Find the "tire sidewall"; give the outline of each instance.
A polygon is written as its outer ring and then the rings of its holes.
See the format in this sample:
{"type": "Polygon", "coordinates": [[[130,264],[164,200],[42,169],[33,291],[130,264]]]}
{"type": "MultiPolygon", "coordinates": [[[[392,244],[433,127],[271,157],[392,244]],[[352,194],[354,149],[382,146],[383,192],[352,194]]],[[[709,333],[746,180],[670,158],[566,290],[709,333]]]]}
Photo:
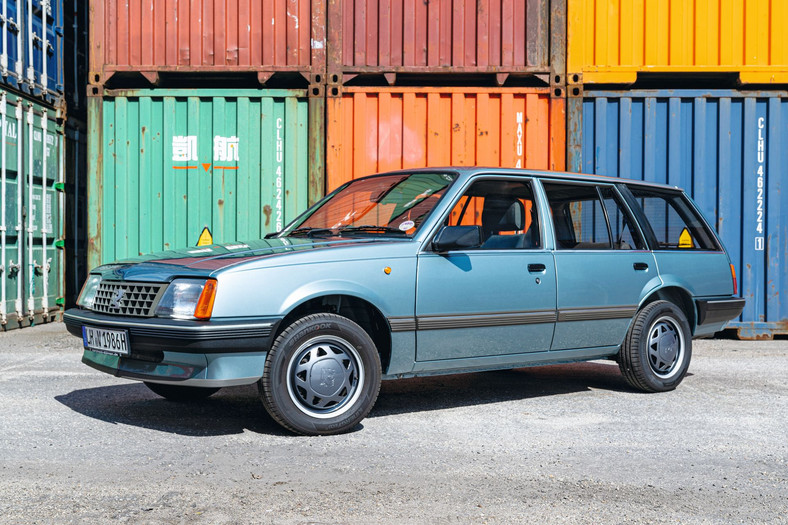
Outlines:
{"type": "Polygon", "coordinates": [[[639,359],[642,365],[643,375],[642,379],[652,391],[666,391],[673,390],[683,379],[687,373],[691,358],[692,344],[692,339],[690,327],[685,315],[679,308],[667,301],[660,301],[647,310],[643,310],[643,329],[635,342],[639,359]],[[679,356],[680,362],[675,365],[676,367],[668,378],[660,377],[653,369],[650,362],[648,343],[650,334],[657,322],[663,319],[667,319],[681,331],[683,344],[679,356]]]}
{"type": "Polygon", "coordinates": [[[303,434],[332,434],[344,432],[352,428],[367,415],[375,401],[380,387],[381,373],[380,359],[375,345],[367,333],[358,325],[349,319],[333,314],[314,314],[298,320],[289,327],[277,338],[266,360],[264,375],[260,382],[261,391],[266,408],[273,417],[290,429],[303,434]],[[304,344],[320,336],[329,336],[338,337],[353,346],[360,360],[356,365],[363,368],[364,382],[357,387],[360,391],[352,406],[335,417],[318,418],[305,413],[295,403],[289,395],[287,377],[291,361],[304,344]]]}

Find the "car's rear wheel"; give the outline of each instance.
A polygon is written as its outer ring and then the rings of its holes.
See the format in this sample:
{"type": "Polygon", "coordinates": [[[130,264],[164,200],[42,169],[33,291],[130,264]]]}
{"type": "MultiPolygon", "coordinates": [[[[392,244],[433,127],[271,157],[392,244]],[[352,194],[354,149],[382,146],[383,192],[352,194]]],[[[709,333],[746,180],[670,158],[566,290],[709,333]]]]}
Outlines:
{"type": "Polygon", "coordinates": [[[207,398],[221,389],[219,388],[209,388],[157,383],[149,382],[143,382],[149,389],[160,396],[172,401],[183,402],[199,401],[207,398]]]}
{"type": "Polygon", "coordinates": [[[345,432],[357,425],[370,411],[378,395],[381,378],[381,366],[379,356],[373,341],[364,329],[349,319],[335,314],[321,313],[307,316],[294,322],[278,336],[267,357],[263,375],[258,384],[264,407],[276,421],[293,432],[310,435],[325,435],[345,432]]]}
{"type": "Polygon", "coordinates": [[[618,360],[620,369],[629,384],[635,388],[648,392],[660,392],[675,389],[685,376],[691,359],[692,343],[690,328],[686,316],[680,308],[668,301],[657,301],[649,304],[639,311],[635,318],[619,353],[618,360]]]}

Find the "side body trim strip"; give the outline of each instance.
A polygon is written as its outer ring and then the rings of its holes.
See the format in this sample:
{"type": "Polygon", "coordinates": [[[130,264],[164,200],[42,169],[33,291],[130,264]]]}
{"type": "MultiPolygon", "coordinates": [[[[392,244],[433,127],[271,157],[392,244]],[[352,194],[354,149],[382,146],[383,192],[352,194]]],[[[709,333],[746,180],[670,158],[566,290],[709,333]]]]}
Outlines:
{"type": "Polygon", "coordinates": [[[565,309],[557,311],[553,310],[547,310],[516,312],[503,312],[478,314],[432,315],[415,317],[392,317],[388,319],[393,332],[463,328],[505,326],[580,321],[631,318],[637,311],[637,304],[627,306],[565,309]]]}

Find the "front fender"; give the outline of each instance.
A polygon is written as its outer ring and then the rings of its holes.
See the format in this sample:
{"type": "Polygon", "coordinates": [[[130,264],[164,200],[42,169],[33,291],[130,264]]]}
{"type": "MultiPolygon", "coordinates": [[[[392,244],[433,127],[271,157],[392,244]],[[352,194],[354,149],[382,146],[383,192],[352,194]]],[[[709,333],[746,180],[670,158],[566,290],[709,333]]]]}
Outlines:
{"type": "Polygon", "coordinates": [[[219,282],[213,313],[214,317],[283,317],[299,304],[324,295],[351,295],[372,303],[386,316],[413,316],[415,301],[416,257],[399,258],[325,262],[318,264],[308,264],[257,269],[239,272],[230,272],[216,276],[219,282]],[[385,268],[391,269],[387,274],[385,268]]]}

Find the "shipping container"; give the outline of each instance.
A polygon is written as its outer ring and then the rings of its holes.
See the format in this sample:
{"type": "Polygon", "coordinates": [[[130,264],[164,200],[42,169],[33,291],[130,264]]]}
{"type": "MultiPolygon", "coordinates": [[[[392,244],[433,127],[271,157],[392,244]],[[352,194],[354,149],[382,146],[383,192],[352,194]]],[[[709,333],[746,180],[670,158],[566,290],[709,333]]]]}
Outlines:
{"type": "Polygon", "coordinates": [[[63,0],[3,0],[0,13],[2,20],[0,27],[0,73],[4,82],[11,87],[54,103],[62,94],[64,89],[63,70],[63,0]]]}
{"type": "Polygon", "coordinates": [[[61,116],[57,110],[4,90],[0,90],[0,118],[3,132],[0,141],[0,254],[0,329],[10,329],[51,320],[57,315],[63,294],[62,270],[63,266],[62,238],[63,180],[61,116]]]}
{"type": "Polygon", "coordinates": [[[565,72],[566,0],[462,0],[431,2],[416,0],[338,0],[328,3],[328,63],[329,82],[340,85],[359,74],[384,73],[392,84],[396,73],[422,74],[441,73],[490,73],[498,75],[498,83],[502,85],[509,74],[541,76],[545,83],[562,85],[565,72]]]}
{"type": "Polygon", "coordinates": [[[103,97],[88,97],[88,266],[163,250],[197,245],[206,227],[215,243],[255,239],[281,229],[322,192],[321,175],[310,166],[310,155],[322,156],[322,151],[310,151],[309,142],[322,143],[323,115],[318,113],[310,123],[310,101],[305,90],[106,90],[103,97]],[[309,131],[314,131],[318,138],[310,137],[309,131]]]}
{"type": "Polygon", "coordinates": [[[788,201],[785,196],[788,188],[788,91],[665,90],[661,91],[586,91],[584,98],[570,98],[568,102],[568,165],[571,170],[652,181],[682,187],[690,193],[709,221],[719,232],[737,271],[738,289],[747,302],[741,317],[728,324],[744,338],[765,337],[788,333],[788,201]]]}
{"type": "Polygon", "coordinates": [[[341,96],[327,98],[327,189],[331,191],[346,181],[377,172],[406,168],[458,165],[466,166],[475,165],[563,170],[565,165],[565,98],[552,98],[549,88],[358,88],[345,88],[341,96]]]}
{"type": "Polygon", "coordinates": [[[714,0],[676,1],[648,0],[635,2],[615,0],[568,0],[568,21],[567,68],[569,83],[595,84],[634,83],[639,73],[731,73],[737,75],[742,84],[788,83],[788,40],[784,37],[785,23],[788,18],[788,3],[783,0],[714,0]]]}
{"type": "Polygon", "coordinates": [[[256,72],[263,83],[275,72],[301,72],[310,82],[321,83],[314,75],[322,76],[325,71],[325,0],[248,0],[241,2],[218,0],[187,1],[133,0],[118,2],[114,0],[91,1],[89,79],[90,84],[105,85],[114,74],[132,72],[141,73],[155,84],[161,72],[195,73],[200,72],[241,73],[256,72]]]}

